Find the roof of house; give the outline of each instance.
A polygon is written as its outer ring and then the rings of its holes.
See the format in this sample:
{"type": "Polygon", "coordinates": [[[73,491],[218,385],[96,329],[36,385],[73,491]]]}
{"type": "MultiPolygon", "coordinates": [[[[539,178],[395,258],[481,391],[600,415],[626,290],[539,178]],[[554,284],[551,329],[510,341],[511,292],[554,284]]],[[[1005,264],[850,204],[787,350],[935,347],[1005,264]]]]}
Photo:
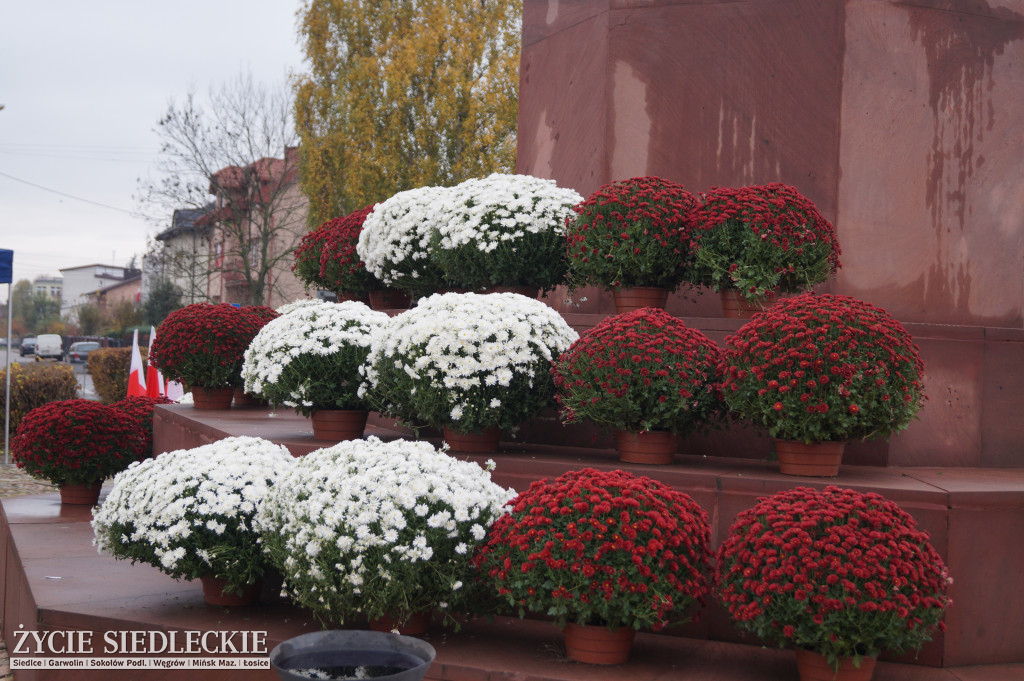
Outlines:
{"type": "Polygon", "coordinates": [[[212,203],[200,208],[194,208],[176,209],[173,213],[170,227],[156,235],[155,239],[159,241],[165,241],[185,233],[190,233],[199,230],[204,230],[208,227],[201,218],[213,208],[212,203]]]}

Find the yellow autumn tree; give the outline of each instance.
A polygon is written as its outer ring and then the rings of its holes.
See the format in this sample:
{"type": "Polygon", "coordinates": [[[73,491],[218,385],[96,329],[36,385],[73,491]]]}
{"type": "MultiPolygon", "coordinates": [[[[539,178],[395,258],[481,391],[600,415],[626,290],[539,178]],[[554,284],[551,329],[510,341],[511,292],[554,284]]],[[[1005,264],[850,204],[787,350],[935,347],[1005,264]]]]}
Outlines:
{"type": "Polygon", "coordinates": [[[296,78],[296,123],[301,142],[301,185],[310,202],[309,223],[313,225],[385,199],[398,192],[424,185],[450,185],[471,177],[502,171],[511,173],[515,163],[521,0],[307,0],[299,11],[299,30],[310,72],[296,78]]]}

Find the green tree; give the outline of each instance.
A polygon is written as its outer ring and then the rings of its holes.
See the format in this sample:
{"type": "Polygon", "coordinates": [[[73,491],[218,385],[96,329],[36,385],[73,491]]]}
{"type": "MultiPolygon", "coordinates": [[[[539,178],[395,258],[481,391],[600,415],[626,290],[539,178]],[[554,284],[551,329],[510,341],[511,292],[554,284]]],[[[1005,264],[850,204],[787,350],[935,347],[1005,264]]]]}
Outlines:
{"type": "Polygon", "coordinates": [[[46,333],[52,328],[56,328],[60,319],[60,301],[42,292],[33,293],[31,281],[25,280],[20,280],[14,284],[11,292],[13,325],[25,329],[25,333],[31,334],[46,333]]]}
{"type": "Polygon", "coordinates": [[[296,80],[296,125],[301,141],[301,187],[310,200],[308,223],[314,225],[417,186],[454,184],[470,177],[514,169],[515,158],[521,2],[510,0],[427,0],[413,3],[402,0],[307,0],[299,12],[300,32],[310,72],[296,80]]]}
{"type": "Polygon", "coordinates": [[[92,303],[87,303],[79,306],[77,312],[79,331],[82,335],[91,336],[97,335],[103,322],[101,313],[98,307],[92,303]]]}
{"type": "Polygon", "coordinates": [[[181,300],[181,293],[170,280],[163,278],[158,280],[151,286],[148,296],[143,302],[143,316],[145,321],[154,327],[158,326],[171,312],[182,307],[181,300]]]}
{"type": "Polygon", "coordinates": [[[119,338],[123,337],[130,328],[141,325],[142,321],[142,314],[138,306],[132,301],[124,300],[117,303],[109,312],[109,322],[113,330],[113,335],[119,338]]]}

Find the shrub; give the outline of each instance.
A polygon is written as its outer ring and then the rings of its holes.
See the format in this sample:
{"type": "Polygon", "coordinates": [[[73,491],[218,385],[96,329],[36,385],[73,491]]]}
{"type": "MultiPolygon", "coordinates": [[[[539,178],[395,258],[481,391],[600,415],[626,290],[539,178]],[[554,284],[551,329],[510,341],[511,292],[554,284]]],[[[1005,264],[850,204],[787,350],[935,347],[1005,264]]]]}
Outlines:
{"type": "Polygon", "coordinates": [[[755,633],[766,642],[810,650],[826,657],[833,666],[842,658],[876,657],[883,648],[899,653],[928,641],[950,601],[946,593],[950,580],[944,563],[910,515],[879,495],[831,486],[823,490],[800,487],[760,499],[754,507],[740,514],[719,550],[717,582],[718,596],[738,625],[755,633]]]}
{"type": "Polygon", "coordinates": [[[794,188],[783,184],[773,184],[740,188],[716,188],[706,194],[702,205],[697,209],[693,245],[695,262],[687,278],[692,282],[711,286],[716,290],[735,289],[746,298],[755,299],[777,293],[803,292],[833,276],[839,265],[840,249],[833,226],[819,212],[812,202],[794,188]]]}
{"type": "Polygon", "coordinates": [[[907,427],[923,404],[923,363],[909,333],[884,310],[847,296],[805,294],[781,301],[753,319],[727,338],[723,393],[727,406],[741,417],[766,427],[773,437],[810,443],[886,436],[907,427]]]}
{"type": "Polygon", "coordinates": [[[227,581],[226,592],[237,593],[263,575],[267,562],[252,523],[253,518],[279,476],[295,463],[285,447],[255,437],[232,437],[192,449],[169,452],[134,465],[116,476],[108,497],[96,512],[93,520],[94,544],[118,558],[147,563],[173,577],[190,579],[210,576],[227,581]]]}
{"type": "MultiPolygon", "coordinates": [[[[78,385],[74,375],[73,368],[65,364],[46,362],[11,364],[10,432],[14,432],[25,415],[34,409],[54,401],[73,399],[77,397],[78,385]]],[[[6,402],[6,370],[0,367],[0,403],[6,402]]]]}
{"type": "Polygon", "coordinates": [[[242,387],[240,375],[245,351],[262,326],[278,315],[274,310],[262,306],[240,307],[224,304],[198,303],[172,312],[159,327],[152,349],[153,363],[167,379],[178,381],[186,385],[207,388],[242,387]]]}
{"type": "Polygon", "coordinates": [[[566,473],[553,481],[540,480],[510,502],[512,512],[497,519],[474,560],[493,593],[523,614],[527,612],[551,615],[559,623],[659,629],[688,618],[708,591],[710,526],[707,514],[693,499],[659,481],[618,470],[603,471],[587,468],[566,473]]]}
{"type": "Polygon", "coordinates": [[[132,416],[141,428],[146,438],[146,445],[144,456],[148,457],[152,456],[153,436],[153,412],[155,404],[171,404],[175,402],[163,396],[156,398],[145,396],[130,396],[110,405],[132,416]]]}
{"type": "MultiPolygon", "coordinates": [[[[127,387],[131,361],[131,348],[101,348],[90,353],[87,362],[87,368],[93,382],[94,389],[103,404],[111,404],[124,398],[127,394],[127,387]]],[[[148,348],[140,348],[144,365],[148,354],[148,348]]]]}
{"type": "Polygon", "coordinates": [[[568,219],[567,234],[570,284],[576,286],[590,284],[609,289],[639,287],[658,287],[673,290],[683,281],[688,262],[691,258],[691,232],[693,228],[693,213],[697,206],[697,199],[680,185],[657,177],[637,177],[605,185],[573,209],[577,214],[568,219]]]}
{"type": "Polygon", "coordinates": [[[46,479],[57,485],[72,484],[90,485],[123,470],[143,456],[145,449],[145,436],[134,418],[122,411],[89,400],[73,399],[50,403],[34,409],[23,418],[11,443],[11,448],[18,466],[34,477],[46,479]]]}
{"type": "Polygon", "coordinates": [[[381,286],[357,254],[356,246],[365,218],[374,207],[369,206],[343,217],[335,218],[322,224],[316,229],[304,235],[295,253],[294,272],[307,288],[314,287],[340,294],[364,294],[381,286]]]}
{"type": "Polygon", "coordinates": [[[584,335],[556,360],[552,369],[563,419],[570,423],[587,419],[602,426],[633,432],[664,430],[687,434],[717,415],[721,404],[716,391],[718,377],[717,370],[722,354],[718,347],[700,331],[686,327],[684,323],[659,309],[644,308],[628,313],[608,317],[584,335]]]}

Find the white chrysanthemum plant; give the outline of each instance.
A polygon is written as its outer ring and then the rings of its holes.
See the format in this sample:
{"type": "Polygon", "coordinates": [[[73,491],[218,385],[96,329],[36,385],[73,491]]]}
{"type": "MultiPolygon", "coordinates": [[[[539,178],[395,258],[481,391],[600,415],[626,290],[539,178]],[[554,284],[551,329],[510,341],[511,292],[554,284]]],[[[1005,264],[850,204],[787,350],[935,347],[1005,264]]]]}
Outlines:
{"type": "Polygon", "coordinates": [[[385,333],[375,334],[365,368],[365,380],[361,388],[376,411],[396,416],[411,424],[446,428],[457,433],[477,433],[490,428],[511,429],[552,404],[554,388],[549,365],[579,337],[567,323],[560,314],[540,301],[512,293],[476,294],[446,293],[421,299],[417,307],[393,317],[385,333]]]}
{"type": "Polygon", "coordinates": [[[514,490],[501,488],[490,480],[491,461],[486,469],[475,463],[457,460],[424,441],[382,441],[372,436],[364,440],[352,440],[312,452],[301,459],[280,480],[257,514],[256,523],[272,561],[284,576],[284,586],[293,601],[312,610],[325,623],[340,624],[354,617],[387,618],[402,625],[417,613],[466,611],[474,572],[471,561],[476,546],[483,541],[491,524],[507,510],[506,504],[515,496],[514,490]]]}
{"type": "Polygon", "coordinates": [[[443,272],[445,279],[457,287],[473,291],[498,287],[520,287],[533,290],[549,290],[564,282],[567,269],[566,248],[566,217],[574,216],[573,207],[585,199],[572,189],[558,187],[554,181],[526,175],[493,174],[487,177],[465,181],[442,194],[434,207],[438,214],[438,226],[431,243],[431,258],[443,272]]]}
{"type": "Polygon", "coordinates": [[[307,416],[318,410],[366,410],[367,406],[364,399],[357,394],[362,378],[361,369],[370,350],[372,335],[390,322],[390,317],[385,313],[372,310],[363,303],[352,301],[338,303],[321,302],[299,306],[271,321],[261,329],[245,352],[241,375],[247,393],[258,395],[277,405],[286,405],[307,416]]]}
{"type": "Polygon", "coordinates": [[[149,564],[177,579],[209,577],[225,580],[224,593],[239,593],[260,579],[269,565],[252,522],[258,507],[263,504],[276,483],[294,465],[295,460],[284,447],[256,437],[231,437],[192,449],[169,452],[134,464],[114,477],[111,491],[93,516],[94,545],[117,558],[149,564]]]}
{"type": "Polygon", "coordinates": [[[376,205],[365,219],[355,250],[368,271],[387,286],[407,291],[416,296],[427,295],[445,286],[441,271],[430,257],[430,242],[442,214],[437,204],[450,189],[441,187],[427,186],[400,192],[376,205]]]}
{"type": "Polygon", "coordinates": [[[275,309],[278,315],[284,315],[297,309],[310,306],[316,306],[323,302],[320,298],[303,298],[283,304],[275,309]]]}

